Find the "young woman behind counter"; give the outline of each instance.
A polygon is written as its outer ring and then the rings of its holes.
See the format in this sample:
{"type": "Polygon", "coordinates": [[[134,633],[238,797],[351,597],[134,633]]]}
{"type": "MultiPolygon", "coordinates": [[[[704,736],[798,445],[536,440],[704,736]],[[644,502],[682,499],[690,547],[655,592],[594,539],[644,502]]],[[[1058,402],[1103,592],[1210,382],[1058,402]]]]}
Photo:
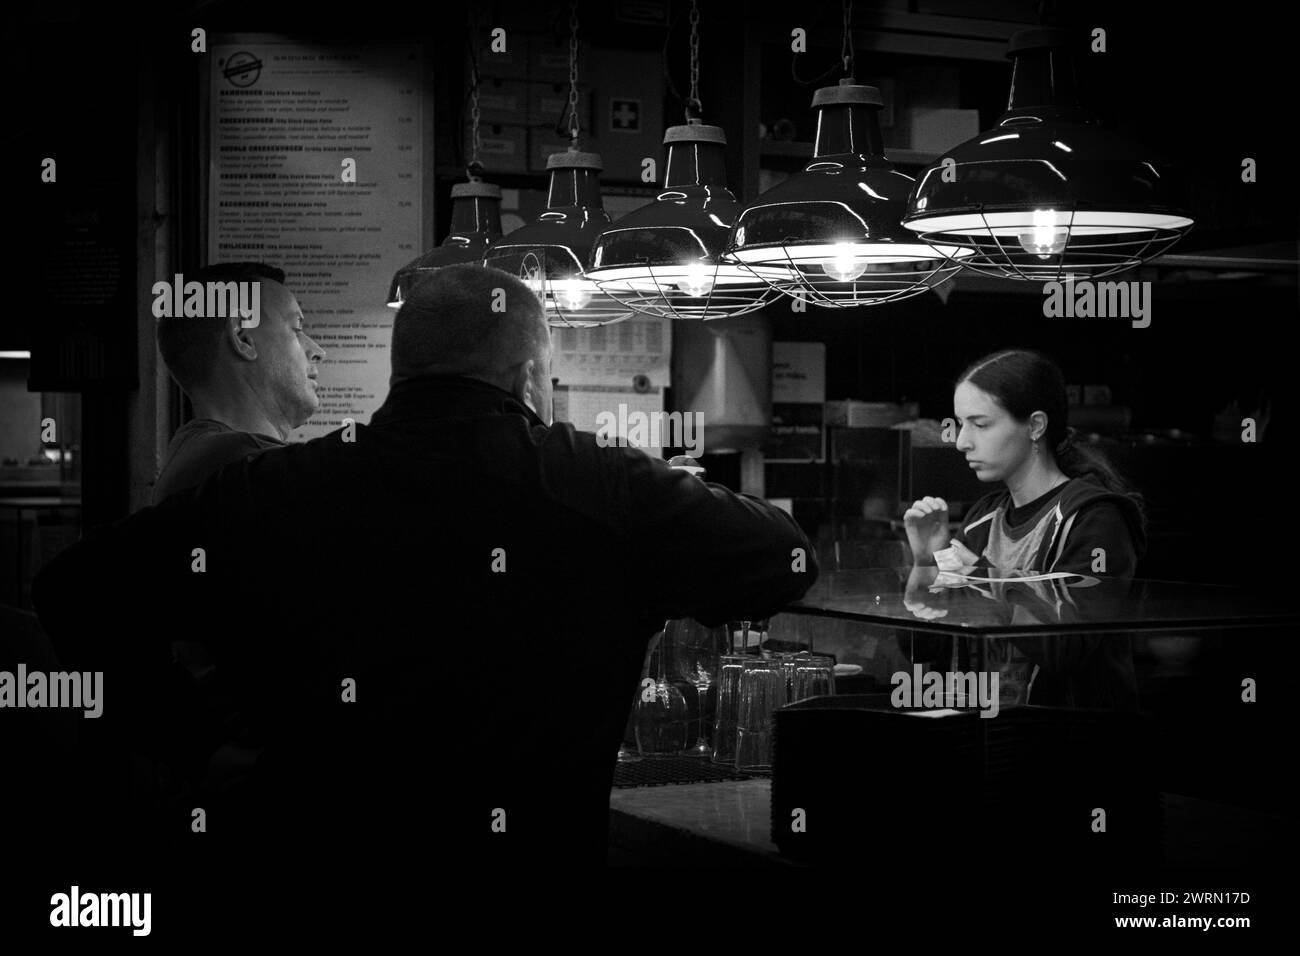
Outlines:
{"type": "Polygon", "coordinates": [[[905,512],[904,522],[915,565],[935,565],[934,553],[951,547],[962,564],[1045,573],[1063,571],[1101,577],[1131,577],[1145,548],[1145,517],[1141,499],[1098,450],[1077,442],[1067,423],[1068,401],[1063,373],[1049,358],[1031,350],[1006,350],[973,362],[957,379],[953,405],[959,428],[956,445],[980,480],[1003,486],[974,503],[957,535],[950,534],[947,503],[940,497],[922,497],[905,512]]]}

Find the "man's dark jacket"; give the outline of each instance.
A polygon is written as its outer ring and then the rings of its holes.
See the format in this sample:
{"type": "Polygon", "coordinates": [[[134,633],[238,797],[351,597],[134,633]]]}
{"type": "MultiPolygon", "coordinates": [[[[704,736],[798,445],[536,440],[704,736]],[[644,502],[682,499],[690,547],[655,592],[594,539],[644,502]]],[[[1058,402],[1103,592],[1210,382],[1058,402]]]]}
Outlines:
{"type": "Polygon", "coordinates": [[[595,436],[562,423],[549,427],[503,389],[467,378],[430,376],[398,383],[370,423],[226,466],[198,487],[99,531],[60,555],[35,581],[34,602],[67,667],[105,670],[105,708],[157,737],[185,737],[174,686],[164,691],[169,641],[198,640],[209,644],[266,744],[239,826],[269,835],[392,841],[447,863],[600,861],[614,764],[649,639],[669,618],[692,617],[708,625],[771,616],[812,586],[819,572],[811,545],[791,517],[765,502],[699,480],[633,448],[599,446],[595,436]]]}

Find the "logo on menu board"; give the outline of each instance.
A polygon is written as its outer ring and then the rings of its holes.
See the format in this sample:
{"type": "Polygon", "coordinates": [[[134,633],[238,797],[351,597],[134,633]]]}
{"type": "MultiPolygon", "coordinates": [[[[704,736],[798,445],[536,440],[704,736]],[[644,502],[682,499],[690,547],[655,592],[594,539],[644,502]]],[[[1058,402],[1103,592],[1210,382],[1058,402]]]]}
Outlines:
{"type": "Polygon", "coordinates": [[[261,60],[249,52],[242,51],[232,54],[224,62],[218,62],[222,68],[224,77],[235,87],[242,88],[252,86],[258,80],[263,65],[261,60]]]}

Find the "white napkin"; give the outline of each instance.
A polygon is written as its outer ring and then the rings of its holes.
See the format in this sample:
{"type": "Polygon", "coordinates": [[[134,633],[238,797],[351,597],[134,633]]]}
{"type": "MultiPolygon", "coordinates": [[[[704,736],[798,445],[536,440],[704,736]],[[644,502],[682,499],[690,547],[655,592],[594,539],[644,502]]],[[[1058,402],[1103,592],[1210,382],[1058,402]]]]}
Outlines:
{"type": "Polygon", "coordinates": [[[942,571],[956,571],[961,568],[975,566],[979,557],[959,541],[954,540],[949,548],[933,552],[938,568],[942,571]]]}

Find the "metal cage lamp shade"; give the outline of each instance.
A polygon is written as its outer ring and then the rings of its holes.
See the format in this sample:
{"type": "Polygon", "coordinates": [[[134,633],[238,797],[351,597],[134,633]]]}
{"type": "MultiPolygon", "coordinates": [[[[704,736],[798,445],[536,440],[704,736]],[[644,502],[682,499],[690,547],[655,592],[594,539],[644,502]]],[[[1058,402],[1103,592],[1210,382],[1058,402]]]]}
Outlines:
{"type": "Polygon", "coordinates": [[[585,328],[619,322],[633,315],[632,310],[605,293],[587,276],[584,267],[596,238],[612,223],[602,205],[598,175],[602,166],[599,154],[570,150],[549,155],[547,167],[551,175],[547,209],[535,221],[519,228],[493,245],[484,256],[484,264],[517,275],[533,288],[543,302],[548,323],[553,326],[585,328]]]}
{"type": "Polygon", "coordinates": [[[964,245],[970,254],[960,259],[960,266],[988,275],[1018,280],[1039,281],[1096,278],[1128,269],[1164,253],[1192,227],[1186,184],[1170,166],[1150,150],[1107,131],[1079,105],[1072,61],[1063,29],[1041,28],[1019,32],[1010,41],[1008,55],[1014,62],[1009,107],[993,129],[953,149],[921,175],[903,225],[936,245],[964,245]]]}
{"type": "Polygon", "coordinates": [[[951,260],[965,253],[958,247],[937,249],[900,225],[915,181],[894,169],[884,155],[878,117],[882,101],[878,90],[846,77],[838,86],[820,89],[814,94],[813,107],[819,111],[813,160],[802,171],[764,193],[742,211],[731,231],[725,258],[754,270],[785,268],[791,271],[794,281],[773,283],[781,292],[825,308],[845,308],[889,302],[916,295],[943,282],[957,271],[951,260]]]}
{"type": "Polygon", "coordinates": [[[773,294],[773,287],[793,277],[787,267],[748,267],[720,259],[741,204],[726,186],[724,158],[725,136],[721,128],[693,121],[666,129],[667,162],[663,190],[650,203],[627,215],[600,236],[593,248],[588,274],[605,292],[641,314],[678,319],[711,319],[744,314],[762,307],[773,294]]]}
{"type": "Polygon", "coordinates": [[[502,235],[500,211],[501,191],[497,185],[476,181],[454,184],[451,189],[452,209],[450,233],[440,246],[416,258],[396,272],[391,283],[387,302],[390,308],[400,308],[406,296],[417,283],[431,272],[452,264],[481,262],[486,252],[502,235]]]}

